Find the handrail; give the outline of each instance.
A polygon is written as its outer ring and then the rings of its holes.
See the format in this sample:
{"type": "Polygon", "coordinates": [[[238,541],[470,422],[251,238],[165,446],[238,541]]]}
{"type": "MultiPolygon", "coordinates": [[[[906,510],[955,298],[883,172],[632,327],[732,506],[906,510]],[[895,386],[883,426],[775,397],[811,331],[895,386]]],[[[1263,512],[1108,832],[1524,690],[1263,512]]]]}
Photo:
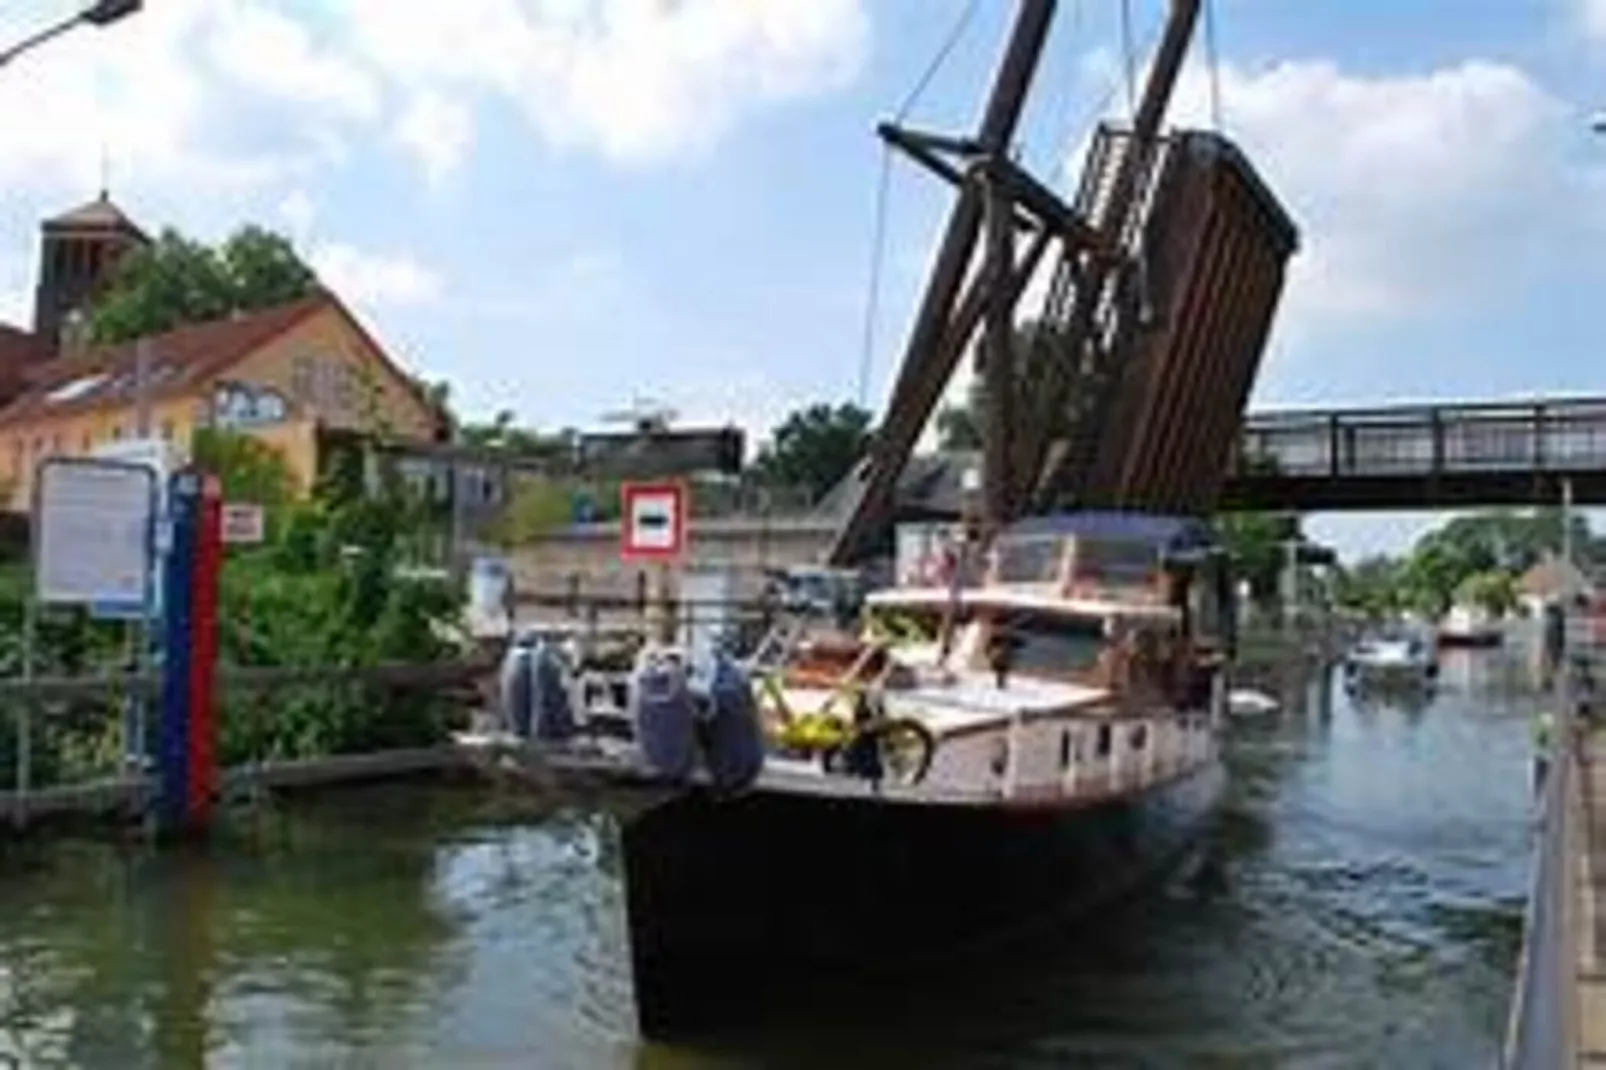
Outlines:
{"type": "Polygon", "coordinates": [[[1523,405],[1471,407],[1456,406],[1254,416],[1247,420],[1238,440],[1234,476],[1243,479],[1313,476],[1401,476],[1494,470],[1549,471],[1580,471],[1606,468],[1606,399],[1585,402],[1546,401],[1523,405]]]}

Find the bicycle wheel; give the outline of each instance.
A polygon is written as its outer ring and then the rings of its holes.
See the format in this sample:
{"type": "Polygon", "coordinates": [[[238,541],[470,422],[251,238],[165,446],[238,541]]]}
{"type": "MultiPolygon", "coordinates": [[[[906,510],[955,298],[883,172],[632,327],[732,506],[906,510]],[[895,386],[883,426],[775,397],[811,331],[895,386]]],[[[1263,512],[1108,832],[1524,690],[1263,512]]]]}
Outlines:
{"type": "Polygon", "coordinates": [[[923,723],[908,717],[876,720],[855,728],[851,738],[843,745],[827,753],[824,764],[829,772],[848,772],[847,756],[868,741],[875,749],[882,780],[908,786],[920,783],[928,773],[936,748],[936,739],[923,723]]]}

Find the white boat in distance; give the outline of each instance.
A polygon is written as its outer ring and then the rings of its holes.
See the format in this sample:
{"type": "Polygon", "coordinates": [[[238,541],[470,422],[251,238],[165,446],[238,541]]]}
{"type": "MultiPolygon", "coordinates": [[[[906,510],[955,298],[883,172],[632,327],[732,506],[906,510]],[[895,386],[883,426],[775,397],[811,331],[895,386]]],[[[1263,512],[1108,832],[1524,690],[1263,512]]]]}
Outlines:
{"type": "Polygon", "coordinates": [[[1399,680],[1431,680],[1437,677],[1438,669],[1436,653],[1431,644],[1419,636],[1407,635],[1390,635],[1359,640],[1345,656],[1345,672],[1351,679],[1364,678],[1385,678],[1399,680]]]}

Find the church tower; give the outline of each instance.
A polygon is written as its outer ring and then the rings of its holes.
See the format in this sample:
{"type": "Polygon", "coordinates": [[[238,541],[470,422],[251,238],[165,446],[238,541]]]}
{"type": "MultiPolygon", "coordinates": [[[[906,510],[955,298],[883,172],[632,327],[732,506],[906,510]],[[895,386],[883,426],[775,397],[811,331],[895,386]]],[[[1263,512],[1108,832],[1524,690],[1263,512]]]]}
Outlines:
{"type": "Polygon", "coordinates": [[[108,277],[121,255],[150,243],[146,235],[110,200],[104,189],[96,200],[43,222],[41,229],[40,260],[33,325],[34,334],[54,350],[62,344],[62,328],[69,314],[86,303],[108,277]]]}

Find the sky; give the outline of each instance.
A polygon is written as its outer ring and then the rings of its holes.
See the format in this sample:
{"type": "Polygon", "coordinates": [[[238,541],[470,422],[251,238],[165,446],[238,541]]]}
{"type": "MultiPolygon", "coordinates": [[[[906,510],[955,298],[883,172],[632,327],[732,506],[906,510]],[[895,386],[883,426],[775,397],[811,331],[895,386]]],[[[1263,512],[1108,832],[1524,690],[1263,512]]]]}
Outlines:
{"type": "MultiPolygon", "coordinates": [[[[92,198],[108,178],[113,197],[140,223],[215,240],[246,221],[282,229],[406,367],[452,383],[455,403],[472,416],[508,409],[534,427],[591,426],[640,397],[674,407],[685,422],[733,420],[760,436],[792,407],[821,400],[884,402],[948,199],[939,184],[907,164],[892,168],[874,316],[866,330],[882,152],[873,125],[897,111],[957,24],[963,32],[907,114],[912,125],[971,130],[1014,5],[988,0],[148,0],[144,12],[106,30],[79,29],[0,69],[0,319],[27,319],[40,219],[92,198]]],[[[1301,240],[1254,395],[1253,408],[1606,392],[1590,312],[1606,289],[1606,141],[1588,130],[1596,104],[1606,105],[1606,0],[1209,0],[1215,63],[1201,31],[1170,118],[1220,127],[1243,146],[1301,226],[1301,240]]],[[[1127,112],[1121,0],[1063,0],[1016,147],[1026,163],[1062,191],[1074,180],[1090,123],[1127,112]]],[[[1438,514],[1317,516],[1307,528],[1348,555],[1403,547],[1438,514]]],[[[78,8],[76,0],[11,0],[0,8],[0,47],[78,8]]],[[[1165,0],[1126,0],[1138,74],[1164,12],[1165,0]]]]}

